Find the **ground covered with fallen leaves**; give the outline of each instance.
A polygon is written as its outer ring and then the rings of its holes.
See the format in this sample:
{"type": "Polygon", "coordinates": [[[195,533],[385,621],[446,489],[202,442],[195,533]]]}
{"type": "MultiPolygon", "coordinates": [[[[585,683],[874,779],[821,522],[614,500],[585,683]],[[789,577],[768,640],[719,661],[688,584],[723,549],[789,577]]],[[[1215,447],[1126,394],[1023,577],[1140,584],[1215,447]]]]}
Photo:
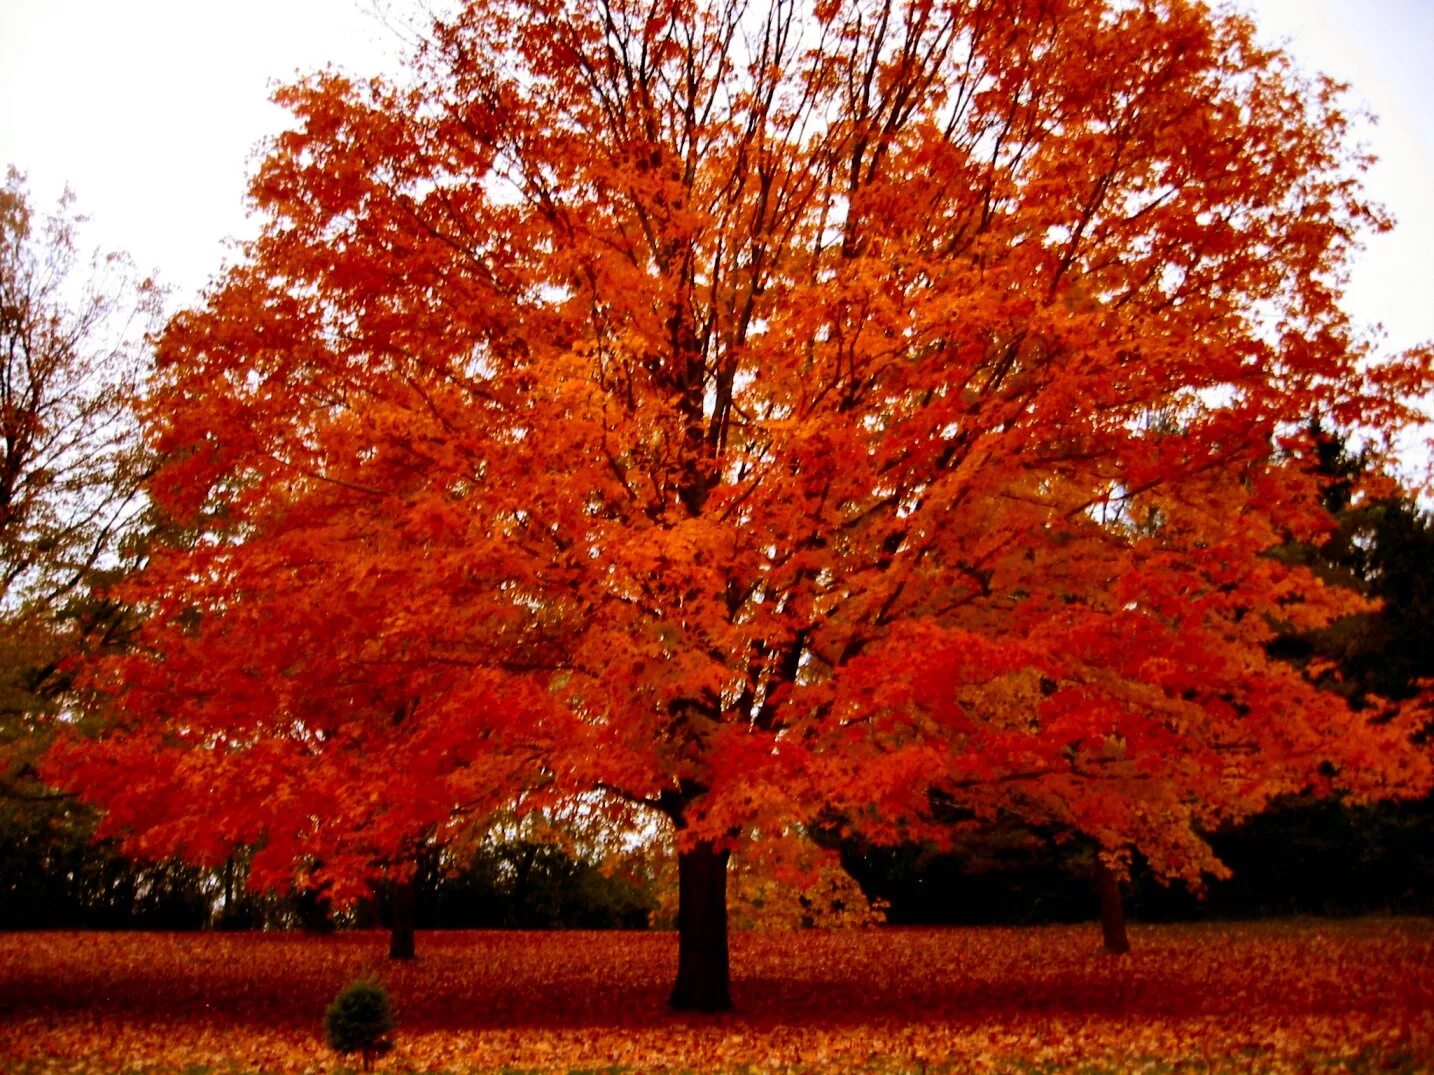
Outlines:
{"type": "Polygon", "coordinates": [[[385,961],[386,935],[28,933],[0,935],[0,1070],[26,1074],[130,1071],[164,1073],[333,1072],[342,1066],[322,1042],[322,1011],[343,984],[369,971],[390,989],[399,1022],[395,1051],[377,1066],[383,1072],[1083,1072],[1434,1071],[1434,922],[1417,918],[1135,927],[1133,955],[1119,960],[1101,956],[1092,926],[737,934],[732,938],[735,1012],[719,1016],[676,1016],[662,1005],[676,957],[672,933],[421,933],[418,962],[401,966],[385,961]]]}

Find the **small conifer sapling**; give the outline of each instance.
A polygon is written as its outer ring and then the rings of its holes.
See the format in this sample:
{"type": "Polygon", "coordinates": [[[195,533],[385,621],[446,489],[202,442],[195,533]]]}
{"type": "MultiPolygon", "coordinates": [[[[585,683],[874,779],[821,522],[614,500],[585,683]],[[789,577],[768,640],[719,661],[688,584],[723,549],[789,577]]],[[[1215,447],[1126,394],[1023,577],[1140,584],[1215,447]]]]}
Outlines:
{"type": "Polygon", "coordinates": [[[387,991],[373,980],[361,979],[350,983],[340,991],[325,1012],[326,1039],[331,1048],[341,1054],[360,1053],[364,1071],[371,1071],[374,1059],[388,1052],[393,1046],[388,1035],[396,1026],[387,991]]]}

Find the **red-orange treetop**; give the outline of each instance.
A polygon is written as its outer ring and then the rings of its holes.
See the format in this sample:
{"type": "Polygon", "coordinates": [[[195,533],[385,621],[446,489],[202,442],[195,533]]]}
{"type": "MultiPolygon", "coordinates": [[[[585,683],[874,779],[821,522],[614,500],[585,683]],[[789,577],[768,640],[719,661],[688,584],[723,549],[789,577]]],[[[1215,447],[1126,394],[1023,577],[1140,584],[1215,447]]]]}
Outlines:
{"type": "Polygon", "coordinates": [[[276,872],[305,857],[342,876],[505,796],[601,788],[658,808],[698,841],[825,816],[887,836],[917,832],[931,813],[1013,811],[1087,831],[1112,853],[1136,845],[1173,875],[1213,866],[1196,831],[1310,782],[1388,794],[1427,779],[1398,719],[1372,723],[1264,653],[1275,630],[1337,615],[1347,599],[1265,553],[1326,525],[1289,434],[1309,415],[1385,431],[1408,418],[1400,401],[1427,385],[1427,362],[1367,354],[1336,305],[1343,263],[1359,230],[1384,224],[1358,190],[1336,90],[1255,44],[1250,23],[1183,0],[827,0],[793,3],[477,0],[435,31],[405,86],[320,75],[279,94],[297,122],[273,144],[252,185],[265,230],[199,309],[176,317],[164,337],[146,419],[162,463],[153,490],[178,527],[135,587],[149,618],[143,651],[111,673],[123,710],[108,738],[68,757],[74,776],[149,848],[201,850],[231,839],[265,840],[276,872]]]}

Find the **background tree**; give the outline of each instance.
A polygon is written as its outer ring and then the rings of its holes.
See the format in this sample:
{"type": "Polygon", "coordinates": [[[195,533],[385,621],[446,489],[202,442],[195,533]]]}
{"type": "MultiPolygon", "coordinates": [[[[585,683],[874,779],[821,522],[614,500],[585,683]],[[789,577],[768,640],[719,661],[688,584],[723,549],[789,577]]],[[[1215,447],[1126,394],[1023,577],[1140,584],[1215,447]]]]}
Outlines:
{"type": "Polygon", "coordinates": [[[1357,706],[1377,704],[1378,699],[1411,700],[1419,697],[1422,683],[1434,676],[1434,526],[1411,492],[1382,472],[1366,450],[1353,451],[1348,433],[1329,429],[1317,419],[1308,428],[1321,505],[1332,515],[1332,529],[1314,540],[1289,545],[1278,552],[1281,557],[1307,566],[1334,585],[1353,590],[1377,603],[1317,630],[1288,632],[1271,644],[1278,656],[1296,663],[1320,662],[1325,685],[1348,696],[1357,706]]]}
{"type": "Polygon", "coordinates": [[[192,919],[195,892],[178,865],[136,874],[108,852],[86,853],[95,813],[37,779],[36,764],[58,720],[92,722],[95,710],[80,703],[75,673],[87,659],[123,644],[131,619],[109,589],[134,554],[126,546],[141,512],[144,457],[131,403],[146,364],[142,335],[156,324],[159,292],[119,255],[85,257],[78,246],[80,221],[68,192],[48,217],[32,208],[22,174],[11,166],[0,189],[0,835],[5,850],[0,883],[0,915],[10,925],[38,925],[83,920],[113,923],[132,905],[134,915],[173,922],[192,919]]]}
{"type": "Polygon", "coordinates": [[[1265,653],[1276,622],[1314,628],[1351,599],[1266,551],[1322,529],[1308,473],[1281,460],[1278,445],[1309,412],[1388,430],[1410,416],[1401,399],[1427,385],[1428,356],[1374,357],[1354,341],[1336,302],[1342,261],[1361,227],[1383,224],[1354,183],[1336,91],[1255,44],[1250,23],[1182,0],[986,0],[643,4],[620,0],[475,0],[435,31],[404,86],[321,75],[281,93],[297,124],[276,141],[252,184],[266,230],[203,305],[170,323],[145,415],[162,466],[153,495],[205,541],[156,552],[133,597],[146,603],[145,652],[111,671],[126,717],[90,750],[55,757],[135,844],[203,854],[220,833],[262,837],[266,869],[319,860],[337,888],[478,801],[604,790],[664,814],[679,848],[677,1008],[728,1007],[726,862],[740,837],[835,817],[884,841],[924,831],[934,798],[976,814],[1034,816],[1085,833],[1115,859],[1135,846],[1174,877],[1219,868],[1198,832],[1300,786],[1342,784],[1366,796],[1399,792],[1427,777],[1397,712],[1375,723],[1265,653]]]}
{"type": "MultiPolygon", "coordinates": [[[[1283,659],[1312,670],[1323,688],[1346,696],[1356,707],[1377,712],[1390,700],[1410,706],[1418,740],[1427,745],[1433,715],[1427,707],[1427,685],[1434,680],[1434,523],[1409,490],[1396,483],[1371,460],[1369,450],[1353,450],[1350,435],[1315,421],[1308,426],[1320,497],[1335,526],[1317,540],[1285,546],[1275,554],[1305,565],[1328,581],[1371,599],[1371,604],[1318,629],[1286,632],[1271,642],[1271,652],[1283,659]]],[[[1224,904],[1247,913],[1288,910],[1354,913],[1373,910],[1427,911],[1434,906],[1434,848],[1428,838],[1434,803],[1430,798],[1371,804],[1316,800],[1304,794],[1280,801],[1274,810],[1215,840],[1222,855],[1244,866],[1242,882],[1221,895],[1224,904]]]]}
{"type": "Polygon", "coordinates": [[[0,487],[0,736],[5,750],[0,795],[34,793],[32,765],[37,726],[56,713],[71,686],[70,667],[83,651],[112,644],[123,619],[105,590],[122,558],[121,544],[141,510],[142,455],[131,403],[145,366],[140,346],[157,313],[158,294],[150,281],[137,281],[127,260],[117,254],[85,260],[77,248],[77,218],[68,192],[53,216],[38,218],[30,205],[22,174],[11,166],[0,194],[0,487]]]}

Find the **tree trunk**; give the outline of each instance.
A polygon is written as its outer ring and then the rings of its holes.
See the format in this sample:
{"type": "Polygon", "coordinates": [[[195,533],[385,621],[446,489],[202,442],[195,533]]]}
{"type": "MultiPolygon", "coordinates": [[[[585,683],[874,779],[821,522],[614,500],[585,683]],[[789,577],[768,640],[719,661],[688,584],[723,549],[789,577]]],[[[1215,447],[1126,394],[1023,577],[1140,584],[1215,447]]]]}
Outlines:
{"type": "Polygon", "coordinates": [[[225,859],[223,871],[223,908],[219,917],[219,924],[221,929],[233,929],[237,923],[237,917],[234,902],[234,857],[232,853],[225,859]]]}
{"type": "Polygon", "coordinates": [[[676,981],[669,1000],[670,1007],[679,1011],[717,1012],[731,1009],[726,891],[727,867],[730,851],[716,849],[712,842],[700,842],[678,853],[679,889],[678,924],[679,955],[676,981]]]}
{"type": "Polygon", "coordinates": [[[1121,891],[1118,879],[1115,874],[1104,862],[1097,859],[1096,868],[1096,884],[1099,897],[1100,915],[1105,951],[1112,955],[1122,955],[1131,951],[1127,936],[1121,891]]]}
{"type": "Polygon", "coordinates": [[[515,865],[515,879],[511,898],[504,922],[509,928],[524,929],[529,927],[528,903],[529,884],[532,870],[537,854],[537,844],[529,843],[524,846],[515,865]]]}
{"type": "Polygon", "coordinates": [[[391,931],[389,957],[394,960],[410,960],[415,958],[415,878],[409,877],[393,881],[390,886],[391,931]]]}

